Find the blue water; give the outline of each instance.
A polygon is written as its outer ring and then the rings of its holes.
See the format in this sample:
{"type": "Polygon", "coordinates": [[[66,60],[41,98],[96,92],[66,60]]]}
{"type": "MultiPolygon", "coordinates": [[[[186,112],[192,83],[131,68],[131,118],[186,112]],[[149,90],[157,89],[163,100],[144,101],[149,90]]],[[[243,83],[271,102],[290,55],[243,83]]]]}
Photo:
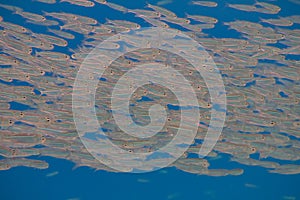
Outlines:
{"type": "MultiPolygon", "coordinates": [[[[292,196],[300,200],[300,175],[288,175],[270,174],[263,168],[242,166],[235,163],[229,163],[227,155],[222,155],[222,158],[213,162],[213,168],[230,168],[242,167],[245,171],[243,175],[239,176],[213,177],[185,173],[174,168],[168,168],[149,173],[138,174],[115,173],[103,171],[96,171],[87,167],[76,168],[72,162],[65,160],[46,157],[34,157],[48,161],[50,166],[46,171],[23,167],[18,167],[5,171],[0,171],[0,200],[65,200],[69,199],[92,200],[140,200],[157,200],[178,199],[187,200],[194,199],[215,200],[233,200],[237,199],[252,200],[275,200],[283,199],[283,196],[292,196]],[[58,172],[57,176],[49,176],[52,172],[58,172]]],[[[123,19],[124,15],[107,7],[97,4],[92,10],[66,3],[61,3],[54,6],[32,1],[10,0],[11,1],[0,0],[1,3],[20,6],[25,10],[41,14],[45,11],[50,12],[70,12],[92,17],[104,24],[105,18],[114,19],[123,19]]],[[[257,21],[261,17],[268,17],[271,15],[253,15],[253,13],[240,12],[226,7],[226,3],[238,3],[234,1],[218,1],[218,8],[193,7],[183,0],[174,2],[163,6],[173,11],[180,17],[184,17],[184,13],[205,15],[218,18],[222,22],[231,21],[235,19],[257,21]]],[[[27,26],[34,31],[41,32],[46,31],[46,27],[25,24],[24,20],[19,15],[11,15],[9,11],[0,8],[1,15],[7,21],[27,26]]],[[[215,29],[204,31],[215,37],[240,37],[239,33],[218,23],[215,29]]],[[[300,6],[282,0],[275,3],[282,8],[281,16],[300,14],[300,6]]],[[[146,5],[144,0],[130,1],[114,0],[110,2],[121,4],[129,8],[142,8],[146,5]]],[[[128,14],[126,19],[135,21],[144,26],[150,26],[145,22],[128,14]]],[[[12,101],[11,109],[18,110],[29,109],[12,101]]],[[[69,48],[76,48],[77,44],[82,38],[78,33],[78,40],[69,42],[69,48]]],[[[20,82],[16,80],[6,84],[26,85],[26,82],[20,82]]],[[[251,4],[255,1],[244,0],[245,4],[251,4]]],[[[154,4],[156,0],[147,1],[154,4]]],[[[292,28],[300,28],[295,24],[292,28]]],[[[58,51],[63,48],[55,47],[58,51]]],[[[34,93],[40,95],[39,90],[34,93]]],[[[1,80],[2,85],[7,83],[1,80]]]]}
{"type": "MultiPolygon", "coordinates": [[[[214,177],[191,174],[186,173],[173,168],[169,168],[154,172],[142,174],[113,173],[102,171],[98,171],[85,167],[73,169],[74,164],[65,160],[50,158],[42,158],[51,164],[48,170],[39,170],[22,167],[13,168],[8,171],[4,171],[0,172],[1,199],[6,200],[28,199],[35,200],[64,200],[72,198],[85,199],[113,200],[118,199],[134,200],[143,199],[147,200],[158,199],[182,199],[186,200],[195,199],[223,199],[230,200],[237,199],[254,200],[252,199],[263,200],[269,199],[272,200],[283,199],[282,196],[294,196],[297,200],[300,196],[299,185],[300,175],[280,175],[267,173],[265,169],[258,167],[244,167],[245,173],[240,176],[214,177]],[[50,178],[45,175],[56,171],[60,173],[50,178]]],[[[228,164],[225,158],[220,160],[219,166],[228,167],[235,167],[241,165],[235,164],[228,164]]]]}

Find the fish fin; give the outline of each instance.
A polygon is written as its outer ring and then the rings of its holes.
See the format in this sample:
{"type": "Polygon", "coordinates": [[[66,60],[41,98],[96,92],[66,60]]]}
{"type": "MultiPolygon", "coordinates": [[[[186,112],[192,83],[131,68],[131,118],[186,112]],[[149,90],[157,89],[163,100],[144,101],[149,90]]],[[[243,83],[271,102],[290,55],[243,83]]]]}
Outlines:
{"type": "Polygon", "coordinates": [[[188,17],[189,19],[189,14],[186,12],[184,12],[184,13],[187,19],[188,17]]]}
{"type": "Polygon", "coordinates": [[[146,2],[146,6],[143,7],[145,8],[151,8],[151,4],[147,1],[149,0],[146,0],[145,4],[146,2]]]}
{"type": "Polygon", "coordinates": [[[15,9],[12,13],[12,14],[17,15],[21,15],[22,9],[18,10],[20,9],[15,9]]]}
{"type": "Polygon", "coordinates": [[[80,167],[81,167],[81,165],[77,163],[72,167],[72,171],[74,171],[80,167]]]}
{"type": "Polygon", "coordinates": [[[267,158],[269,154],[267,153],[269,152],[259,152],[259,160],[267,158]]]}
{"type": "Polygon", "coordinates": [[[224,7],[227,8],[231,8],[230,5],[230,3],[226,2],[224,7]]]}
{"type": "Polygon", "coordinates": [[[265,22],[266,20],[261,17],[259,17],[260,22],[265,22]]]}
{"type": "Polygon", "coordinates": [[[105,22],[109,24],[112,24],[112,20],[111,20],[106,17],[105,18],[105,22]]]}

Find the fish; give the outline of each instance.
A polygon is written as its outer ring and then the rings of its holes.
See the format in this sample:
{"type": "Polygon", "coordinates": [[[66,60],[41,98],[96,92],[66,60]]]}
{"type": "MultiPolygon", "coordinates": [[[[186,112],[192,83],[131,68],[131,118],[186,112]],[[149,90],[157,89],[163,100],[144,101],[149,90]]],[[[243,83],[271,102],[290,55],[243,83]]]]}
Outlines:
{"type": "Polygon", "coordinates": [[[279,6],[269,3],[264,2],[256,1],[254,5],[263,7],[260,10],[259,8],[260,12],[270,14],[276,14],[280,12],[281,10],[281,8],[279,6]]]}
{"type": "Polygon", "coordinates": [[[170,0],[162,0],[156,3],[158,4],[156,5],[160,6],[172,3],[174,1],[170,0]]]}
{"type": "Polygon", "coordinates": [[[34,36],[38,38],[43,42],[44,40],[44,42],[49,43],[55,45],[64,47],[68,45],[68,42],[65,40],[61,38],[57,37],[44,34],[38,34],[34,36]]]}
{"type": "Polygon", "coordinates": [[[136,23],[123,20],[111,20],[107,19],[107,21],[106,19],[107,23],[117,26],[119,26],[131,29],[132,30],[136,30],[141,28],[141,26],[140,25],[136,23]]]}
{"type": "Polygon", "coordinates": [[[3,160],[0,160],[5,163],[7,163],[6,168],[11,168],[21,166],[34,168],[39,169],[46,169],[50,166],[49,165],[47,162],[40,160],[30,159],[26,158],[7,158],[3,160]]]}
{"type": "Polygon", "coordinates": [[[72,34],[61,30],[51,29],[48,28],[48,32],[54,33],[55,34],[60,37],[68,39],[75,39],[75,36],[72,34]]]}
{"type": "Polygon", "coordinates": [[[249,165],[256,166],[260,166],[262,167],[274,169],[280,166],[280,164],[275,162],[267,161],[253,160],[255,159],[249,158],[237,158],[233,157],[232,159],[231,157],[231,160],[239,163],[249,165]]]}
{"type": "Polygon", "coordinates": [[[119,11],[123,13],[127,13],[128,12],[128,8],[125,7],[114,3],[108,2],[104,3],[104,4],[113,9],[119,11]]]}
{"type": "Polygon", "coordinates": [[[48,4],[55,4],[56,2],[56,0],[34,0],[34,1],[48,4]]]}
{"type": "Polygon", "coordinates": [[[46,18],[44,16],[37,14],[29,12],[21,11],[22,10],[17,10],[12,14],[16,14],[19,15],[28,20],[32,21],[36,21],[41,22],[46,20],[46,18]]]}
{"type": "Polygon", "coordinates": [[[274,19],[265,19],[261,18],[261,20],[260,18],[261,22],[267,23],[278,27],[279,25],[279,27],[283,26],[284,27],[291,26],[293,25],[293,21],[287,19],[280,17],[282,18],[274,19]]]}
{"type": "Polygon", "coordinates": [[[60,173],[57,171],[56,171],[46,174],[46,177],[52,177],[58,175],[60,173]]]}
{"type": "Polygon", "coordinates": [[[29,31],[24,27],[23,26],[11,23],[10,22],[0,21],[0,26],[6,29],[8,29],[16,32],[25,33],[29,31]]]}
{"type": "Polygon", "coordinates": [[[129,9],[128,11],[129,13],[133,13],[138,17],[143,17],[141,18],[145,17],[156,18],[158,18],[162,15],[159,12],[150,10],[138,9],[129,9]]]}
{"type": "Polygon", "coordinates": [[[16,11],[22,11],[23,9],[19,7],[5,4],[0,4],[0,7],[8,10],[11,11],[15,12],[16,11]]]}
{"type": "Polygon", "coordinates": [[[198,1],[192,1],[191,4],[196,5],[208,7],[216,7],[219,5],[215,2],[211,1],[202,1],[196,0],[198,1]]]}
{"type": "MultiPolygon", "coordinates": [[[[97,118],[106,136],[98,135],[92,140],[93,133],[84,134],[92,142],[105,142],[109,140],[130,154],[154,152],[169,143],[179,130],[189,131],[195,125],[199,127],[192,144],[180,158],[170,165],[182,171],[199,175],[216,176],[243,175],[243,169],[213,168],[215,160],[228,156],[228,161],[250,166],[259,166],[273,173],[286,174],[300,174],[297,164],[283,164],[284,161],[292,162],[299,160],[299,135],[300,90],[298,86],[300,61],[289,57],[298,56],[300,32],[296,26],[300,21],[299,15],[289,15],[275,17],[261,14],[277,14],[282,10],[276,2],[264,2],[256,1],[252,4],[226,4],[223,10],[228,11],[233,9],[258,15],[257,20],[248,21],[239,17],[226,21],[209,14],[193,13],[178,13],[163,6],[164,3],[151,4],[146,3],[144,8],[127,8],[121,5],[103,0],[89,1],[80,0],[72,1],[61,1],[63,6],[68,7],[70,3],[92,13],[103,6],[129,18],[116,18],[105,16],[94,18],[86,14],[75,14],[63,8],[57,12],[52,12],[50,7],[58,5],[54,0],[38,0],[32,3],[47,3],[47,12],[28,11],[16,6],[0,4],[1,8],[24,19],[24,23],[13,21],[4,16],[0,17],[0,43],[2,50],[0,57],[0,127],[1,131],[0,138],[0,170],[6,170],[18,166],[24,166],[45,169],[49,166],[42,156],[47,156],[69,160],[75,163],[75,167],[86,166],[99,170],[117,172],[100,163],[85,149],[76,130],[72,110],[72,93],[78,70],[86,57],[92,56],[85,64],[95,67],[99,65],[99,59],[109,58],[102,55],[93,55],[92,49],[104,41],[110,40],[98,48],[102,51],[107,50],[113,53],[122,53],[130,47],[145,47],[121,56],[104,67],[105,71],[101,77],[95,73],[87,73],[85,84],[99,79],[94,105],[91,101],[86,104],[95,106],[97,118]],[[154,137],[142,139],[125,134],[114,121],[111,107],[111,91],[121,76],[138,65],[149,63],[158,63],[166,67],[172,67],[179,72],[189,81],[196,95],[201,119],[195,124],[190,118],[181,124],[180,111],[194,109],[180,104],[171,88],[187,89],[190,85],[180,83],[175,73],[166,88],[152,83],[139,88],[132,93],[129,108],[134,122],[142,126],[151,123],[149,110],[152,105],[159,104],[164,108],[167,114],[165,125],[154,137]],[[220,73],[227,93],[218,95],[227,99],[225,126],[213,150],[205,159],[195,158],[200,149],[212,119],[219,120],[218,116],[213,116],[211,112],[221,109],[211,101],[210,92],[201,74],[186,60],[180,57],[188,50],[193,52],[189,56],[193,61],[213,59],[218,69],[207,69],[220,73]],[[166,28],[180,28],[162,44],[170,49],[178,49],[180,56],[161,49],[151,49],[149,38],[157,32],[151,30],[145,35],[139,33],[145,25],[166,28]],[[215,36],[214,32],[220,26],[238,34],[238,38],[215,36]],[[181,32],[203,46],[191,45],[190,40],[181,36],[181,32]],[[209,57],[197,54],[198,50],[203,53],[205,48],[209,57]],[[40,161],[32,160],[30,156],[39,156],[40,161]],[[31,28],[31,24],[42,30],[31,28]],[[120,32],[120,37],[113,37],[120,32]]],[[[202,1],[192,1],[191,5],[200,5],[204,9],[213,9],[218,6],[218,2],[202,1]]],[[[122,160],[109,160],[117,165],[127,164],[126,171],[132,172],[134,165],[125,160],[125,153],[122,160]]],[[[153,78],[160,80],[168,75],[164,70],[152,69],[153,78]]],[[[148,171],[170,158],[155,158],[148,171]]],[[[79,93],[91,95],[93,91],[85,86],[80,89],[79,93]]],[[[118,96],[119,100],[126,100],[126,88],[122,88],[122,92],[118,96]]],[[[112,149],[107,147],[102,154],[107,155],[112,149]]],[[[178,143],[175,151],[186,145],[178,143]]],[[[142,69],[135,78],[143,77],[142,69]]],[[[119,103],[118,108],[124,105],[119,103]]]]}
{"type": "Polygon", "coordinates": [[[153,5],[148,3],[146,7],[149,8],[150,8],[159,13],[161,13],[159,14],[168,18],[175,18],[177,17],[175,13],[169,10],[159,6],[153,5]]]}
{"type": "Polygon", "coordinates": [[[207,23],[216,24],[218,21],[219,20],[213,17],[205,16],[196,15],[192,15],[186,14],[186,17],[193,20],[203,23],[207,23]]]}
{"type": "Polygon", "coordinates": [[[60,0],[60,2],[68,2],[68,3],[80,6],[87,7],[91,7],[95,6],[95,3],[93,1],[85,0],[71,0],[73,1],[67,0],[60,0]]]}
{"type": "Polygon", "coordinates": [[[298,174],[300,169],[299,170],[299,165],[291,164],[283,164],[285,165],[281,165],[274,169],[268,171],[271,173],[286,174],[298,174]]]}
{"type": "Polygon", "coordinates": [[[63,53],[50,51],[42,51],[40,52],[36,52],[36,56],[45,58],[51,60],[67,60],[71,58],[67,55],[63,53]]]}
{"type": "Polygon", "coordinates": [[[227,7],[235,9],[242,11],[251,12],[259,12],[260,9],[256,9],[258,8],[254,5],[240,4],[226,4],[227,7]]]}
{"type": "Polygon", "coordinates": [[[146,183],[151,182],[147,179],[138,179],[137,182],[142,183],[146,183]]]}

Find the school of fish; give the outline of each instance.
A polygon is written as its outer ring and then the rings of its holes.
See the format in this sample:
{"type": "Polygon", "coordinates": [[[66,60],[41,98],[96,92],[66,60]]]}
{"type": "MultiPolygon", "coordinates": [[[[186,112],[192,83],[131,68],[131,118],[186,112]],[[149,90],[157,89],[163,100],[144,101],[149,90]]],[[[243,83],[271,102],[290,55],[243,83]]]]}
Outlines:
{"type": "MultiPolygon", "coordinates": [[[[212,57],[222,76],[226,91],[227,104],[226,119],[222,134],[212,152],[203,159],[196,156],[207,131],[213,107],[207,87],[202,77],[185,59],[166,51],[146,48],[125,54],[113,62],[106,70],[99,82],[95,99],[95,107],[99,123],[113,143],[130,152],[147,152],[155,150],[169,143],[178,130],[180,122],[180,107],[172,90],[156,85],[145,85],[134,92],[131,99],[130,106],[134,121],[142,125],[149,123],[148,111],[151,105],[158,104],[165,106],[168,112],[168,117],[164,128],[153,137],[141,139],[123,133],[114,122],[110,108],[110,100],[112,89],[120,77],[128,70],[143,63],[156,62],[172,66],[186,77],[191,83],[199,100],[201,118],[196,138],[185,154],[170,166],[189,173],[212,176],[240,175],[244,172],[243,165],[264,167],[271,173],[288,174],[300,174],[300,76],[300,61],[296,59],[300,52],[300,29],[290,28],[300,24],[300,15],[279,17],[281,9],[274,1],[270,2],[256,1],[253,5],[239,4],[227,4],[225,9],[264,15],[258,22],[237,19],[225,22],[220,19],[209,16],[185,13],[185,17],[179,17],[174,12],[163,7],[164,3],[160,5],[148,4],[140,9],[133,9],[104,0],[33,0],[49,7],[59,4],[72,4],[86,10],[85,15],[80,15],[70,12],[29,12],[19,7],[0,3],[0,9],[13,15],[23,18],[24,23],[11,23],[8,15],[0,16],[0,156],[0,170],[6,170],[18,166],[46,169],[49,165],[44,158],[48,156],[73,161],[76,167],[88,166],[97,170],[115,171],[97,160],[86,150],[77,133],[72,114],[72,94],[74,81],[81,64],[90,51],[102,41],[118,33],[141,29],[146,25],[166,28],[180,27],[181,31],[201,44],[212,57]],[[101,22],[88,15],[90,10],[101,9],[105,7],[125,16],[134,16],[131,21],[107,18],[101,22]],[[220,38],[208,33],[218,25],[240,34],[238,38],[220,38]],[[230,162],[241,163],[240,168],[213,168],[214,161],[228,156],[230,162]],[[71,48],[70,45],[79,40],[80,44],[71,48]]],[[[211,10],[219,6],[217,2],[194,0],[189,5],[211,10]]],[[[114,52],[125,45],[137,45],[131,41],[125,41],[121,38],[104,47],[114,52]]],[[[163,158],[153,159],[153,163],[158,162],[163,158]]],[[[190,48],[184,44],[181,48],[190,48]]],[[[175,79],[171,84],[178,84],[175,79]]]]}

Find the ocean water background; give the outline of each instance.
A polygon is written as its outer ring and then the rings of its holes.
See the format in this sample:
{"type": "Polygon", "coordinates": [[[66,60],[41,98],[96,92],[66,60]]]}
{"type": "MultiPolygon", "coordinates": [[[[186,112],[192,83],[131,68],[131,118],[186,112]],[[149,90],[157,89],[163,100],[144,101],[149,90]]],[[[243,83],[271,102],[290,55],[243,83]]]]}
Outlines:
{"type": "MultiPolygon", "coordinates": [[[[115,173],[102,171],[96,171],[87,167],[76,168],[72,162],[48,157],[42,157],[51,165],[46,171],[23,167],[18,167],[5,171],[0,171],[0,200],[15,200],[19,199],[42,200],[59,200],[76,199],[80,200],[97,199],[104,199],[108,200],[117,199],[158,199],[232,199],[259,199],[266,200],[289,199],[293,197],[300,200],[300,175],[289,175],[269,174],[266,169],[259,167],[251,167],[230,162],[228,156],[224,155],[219,159],[213,162],[213,168],[235,168],[239,167],[244,169],[244,174],[239,176],[213,177],[186,173],[174,168],[167,168],[154,172],[142,174],[115,173]]],[[[215,17],[220,21],[215,29],[204,31],[215,37],[238,37],[239,33],[229,29],[220,23],[239,19],[243,20],[256,21],[270,15],[248,13],[230,9],[225,4],[230,3],[238,3],[234,1],[216,1],[220,5],[215,8],[192,6],[186,1],[175,1],[163,6],[173,11],[180,17],[184,17],[185,13],[203,15],[215,17]]],[[[0,0],[4,4],[16,5],[23,8],[24,10],[42,14],[42,11],[55,12],[67,12],[92,17],[103,23],[107,19],[124,19],[124,15],[107,7],[98,4],[87,12],[86,8],[72,5],[67,3],[59,3],[53,6],[33,1],[9,0],[0,0]]],[[[282,8],[280,16],[300,14],[300,5],[294,4],[284,0],[273,2],[282,8]]],[[[1,15],[8,21],[22,25],[26,22],[19,15],[12,15],[6,10],[0,9],[1,15]]],[[[113,2],[131,8],[143,8],[146,4],[145,0],[131,1],[114,0],[113,2]]],[[[24,24],[34,31],[42,32],[48,28],[30,24],[24,24]]],[[[127,14],[125,20],[133,20],[143,26],[150,26],[145,22],[127,14]]],[[[83,37],[78,34],[76,40],[69,43],[69,48],[75,48],[83,37]]],[[[241,2],[247,4],[251,4],[255,1],[246,1],[241,2]]],[[[155,5],[158,1],[146,1],[155,5]]],[[[295,24],[292,28],[300,28],[295,24]]],[[[59,46],[54,48],[59,51],[59,46]]]]}

